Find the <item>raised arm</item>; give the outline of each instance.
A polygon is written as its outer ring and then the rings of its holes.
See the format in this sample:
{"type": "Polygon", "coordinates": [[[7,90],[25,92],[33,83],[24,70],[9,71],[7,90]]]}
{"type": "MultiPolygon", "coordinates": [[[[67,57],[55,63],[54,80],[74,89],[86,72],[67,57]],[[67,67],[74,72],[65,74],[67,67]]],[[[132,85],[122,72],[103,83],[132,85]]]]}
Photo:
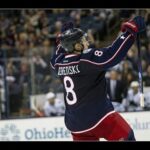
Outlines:
{"type": "Polygon", "coordinates": [[[103,48],[99,49],[95,49],[88,53],[89,54],[84,54],[81,60],[82,61],[88,62],[94,64],[92,65],[96,65],[101,66],[102,69],[107,69],[114,66],[120,62],[126,55],[128,51],[133,44],[136,38],[137,33],[139,33],[145,30],[145,25],[144,20],[143,18],[139,16],[140,17],[135,17],[133,20],[126,22],[122,24],[121,30],[123,33],[111,44],[113,45],[103,48]]]}

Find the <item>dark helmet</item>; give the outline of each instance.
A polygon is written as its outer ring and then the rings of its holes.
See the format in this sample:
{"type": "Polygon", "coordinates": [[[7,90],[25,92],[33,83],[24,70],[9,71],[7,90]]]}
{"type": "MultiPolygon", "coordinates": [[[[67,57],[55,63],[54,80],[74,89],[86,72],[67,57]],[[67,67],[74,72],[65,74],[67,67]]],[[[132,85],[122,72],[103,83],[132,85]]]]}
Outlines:
{"type": "Polygon", "coordinates": [[[84,31],[80,30],[82,29],[77,28],[73,28],[73,24],[69,23],[71,24],[70,26],[67,24],[69,27],[66,27],[65,25],[65,30],[63,30],[62,34],[60,34],[59,38],[62,46],[65,50],[66,52],[70,53],[74,51],[74,47],[75,43],[80,42],[81,39],[84,35],[85,34],[84,31]]]}

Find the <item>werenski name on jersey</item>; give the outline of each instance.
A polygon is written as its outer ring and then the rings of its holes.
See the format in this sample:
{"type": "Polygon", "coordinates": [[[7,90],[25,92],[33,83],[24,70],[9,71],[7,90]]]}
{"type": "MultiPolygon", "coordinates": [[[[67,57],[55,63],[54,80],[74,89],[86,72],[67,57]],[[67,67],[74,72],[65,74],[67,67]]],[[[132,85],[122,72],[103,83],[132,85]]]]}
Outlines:
{"type": "Polygon", "coordinates": [[[78,65],[72,65],[74,66],[70,66],[58,67],[58,75],[61,75],[59,76],[64,75],[69,75],[81,73],[80,72],[78,65]]]}

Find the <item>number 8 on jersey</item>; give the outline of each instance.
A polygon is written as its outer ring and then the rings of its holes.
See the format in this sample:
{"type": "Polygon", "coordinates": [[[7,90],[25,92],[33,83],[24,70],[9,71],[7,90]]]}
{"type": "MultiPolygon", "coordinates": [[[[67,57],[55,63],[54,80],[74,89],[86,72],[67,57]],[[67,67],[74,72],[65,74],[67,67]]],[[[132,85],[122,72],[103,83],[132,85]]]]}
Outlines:
{"type": "Polygon", "coordinates": [[[69,105],[72,105],[76,103],[77,101],[76,93],[75,93],[74,89],[74,85],[73,81],[69,76],[65,76],[63,82],[64,80],[64,84],[66,92],[66,100],[69,105]],[[69,94],[73,95],[71,97],[73,98],[69,99],[69,94]]]}

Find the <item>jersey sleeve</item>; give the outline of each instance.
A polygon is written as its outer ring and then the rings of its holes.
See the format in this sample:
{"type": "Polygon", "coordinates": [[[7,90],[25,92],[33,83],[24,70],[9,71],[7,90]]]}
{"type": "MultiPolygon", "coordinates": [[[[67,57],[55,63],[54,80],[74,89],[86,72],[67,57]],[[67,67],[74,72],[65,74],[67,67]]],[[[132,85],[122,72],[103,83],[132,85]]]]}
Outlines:
{"type": "Polygon", "coordinates": [[[58,44],[56,50],[55,54],[57,55],[61,53],[65,53],[65,51],[63,47],[62,48],[61,44],[58,44]]]}
{"type": "Polygon", "coordinates": [[[51,59],[50,62],[51,67],[55,70],[55,67],[54,67],[57,59],[61,56],[61,54],[65,53],[65,51],[61,45],[59,44],[56,49],[54,54],[51,59]]]}
{"type": "Polygon", "coordinates": [[[92,64],[96,66],[100,66],[102,70],[103,68],[104,70],[114,66],[119,63],[119,62],[123,60],[123,59],[126,55],[128,51],[134,42],[135,41],[135,37],[131,34],[128,32],[126,32],[122,34],[109,46],[104,48],[98,49],[93,49],[87,53],[83,54],[80,60],[81,61],[86,62],[92,64]]]}

